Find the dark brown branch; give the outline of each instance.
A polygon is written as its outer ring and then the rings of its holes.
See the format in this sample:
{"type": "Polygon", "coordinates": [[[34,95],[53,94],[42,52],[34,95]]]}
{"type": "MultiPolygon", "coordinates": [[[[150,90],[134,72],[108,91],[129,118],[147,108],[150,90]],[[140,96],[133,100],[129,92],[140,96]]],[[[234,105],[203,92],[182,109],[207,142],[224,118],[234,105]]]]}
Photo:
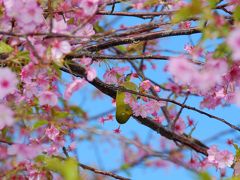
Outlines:
{"type": "Polygon", "coordinates": [[[123,180],[129,180],[131,179],[127,178],[114,174],[115,173],[105,171],[99,170],[90,166],[80,163],[79,162],[79,166],[84,169],[87,170],[89,170],[97,174],[99,174],[112,177],[116,179],[123,180]]]}
{"type": "Polygon", "coordinates": [[[116,12],[112,13],[108,11],[98,11],[97,14],[102,15],[109,15],[120,16],[124,16],[137,17],[145,19],[150,18],[157,16],[170,15],[172,14],[172,11],[155,12],[116,12]]]}
{"type": "Polygon", "coordinates": [[[94,59],[103,59],[122,60],[130,60],[143,59],[147,59],[164,60],[169,60],[170,57],[169,56],[153,55],[128,55],[130,56],[124,55],[112,55],[98,54],[88,53],[81,52],[77,53],[73,53],[68,55],[67,57],[68,59],[73,58],[90,57],[94,59]]]}
{"type": "Polygon", "coordinates": [[[111,47],[119,45],[135,43],[140,41],[151,40],[166,37],[176,36],[185,35],[189,35],[199,33],[201,32],[199,28],[197,27],[193,28],[192,28],[185,30],[169,30],[153,32],[148,33],[144,34],[137,35],[130,37],[115,38],[114,40],[111,40],[94,45],[91,45],[85,48],[88,51],[97,51],[111,47]]]}
{"type": "Polygon", "coordinates": [[[12,145],[14,143],[3,139],[0,139],[0,143],[9,144],[7,145],[12,145]]]}
{"type": "Polygon", "coordinates": [[[122,87],[118,87],[118,90],[120,90],[124,92],[128,92],[134,94],[146,97],[157,100],[158,101],[163,101],[172,103],[184,108],[189,109],[191,110],[199,113],[209,117],[210,118],[215,119],[227,125],[233,129],[238,130],[236,131],[240,131],[240,128],[228,122],[224,119],[210,114],[201,110],[197,109],[198,108],[193,107],[183,104],[171,99],[161,98],[156,97],[148,94],[145,94],[130,90],[126,89],[122,87]]]}
{"type": "MultiPolygon", "coordinates": [[[[168,130],[161,125],[153,121],[149,118],[143,118],[139,116],[134,116],[134,118],[142,124],[146,126],[160,134],[165,137],[171,140],[173,140],[189,147],[193,149],[198,152],[203,153],[201,154],[207,155],[207,151],[208,147],[206,146],[198,140],[187,136],[188,135],[183,135],[177,134],[174,132],[168,130]]],[[[106,84],[96,77],[93,81],[89,82],[90,83],[105,94],[115,99],[116,98],[116,94],[117,88],[111,85],[106,84]]],[[[85,78],[85,72],[84,68],[80,67],[72,62],[67,65],[70,69],[70,70],[66,68],[61,68],[62,70],[75,76],[85,78]]]]}

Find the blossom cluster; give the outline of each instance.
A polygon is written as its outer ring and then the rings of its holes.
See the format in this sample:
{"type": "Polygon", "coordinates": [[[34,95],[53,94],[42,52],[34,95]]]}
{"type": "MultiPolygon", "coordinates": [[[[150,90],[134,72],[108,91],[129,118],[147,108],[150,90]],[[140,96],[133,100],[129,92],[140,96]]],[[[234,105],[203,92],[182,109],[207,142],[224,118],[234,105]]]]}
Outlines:
{"type": "MultiPolygon", "coordinates": [[[[198,112],[203,112],[193,107],[182,105],[179,111],[175,107],[178,97],[196,95],[203,97],[199,107],[212,109],[225,103],[234,103],[240,106],[240,28],[238,24],[228,29],[230,34],[225,33],[218,35],[226,41],[219,47],[226,51],[226,57],[220,56],[216,53],[206,51],[200,46],[186,44],[184,48],[186,52],[177,56],[167,57],[158,57],[169,60],[165,69],[172,75],[173,80],[161,85],[144,75],[148,70],[148,65],[152,66],[152,71],[157,71],[157,66],[153,60],[144,59],[145,54],[150,59],[158,53],[158,41],[148,40],[145,45],[137,42],[132,43],[129,39],[138,35],[124,25],[117,31],[110,29],[104,30],[99,20],[101,14],[115,15],[104,12],[104,7],[112,5],[112,12],[119,2],[110,0],[66,0],[56,1],[34,0],[0,0],[0,61],[0,163],[5,163],[0,168],[1,172],[10,172],[14,169],[32,179],[44,179],[47,175],[47,168],[39,167],[39,163],[35,160],[40,154],[58,156],[67,145],[67,151],[73,152],[76,147],[75,140],[83,138],[92,140],[94,133],[100,133],[93,128],[86,128],[86,124],[91,126],[90,120],[86,121],[88,114],[81,108],[70,104],[69,102],[73,94],[88,84],[91,83],[100,90],[111,87],[109,91],[105,91],[113,97],[115,92],[119,90],[126,80],[137,86],[134,93],[124,92],[124,102],[131,110],[131,115],[143,118],[156,126],[164,128],[175,136],[187,138],[191,136],[197,125],[190,117],[182,117],[181,112],[185,107],[198,112]],[[129,63],[133,68],[126,66],[127,61],[120,61],[113,65],[95,57],[102,55],[119,55],[123,57],[129,55],[140,56],[142,60],[135,59],[129,63]],[[118,38],[123,42],[132,44],[100,50],[96,47],[102,43],[111,44],[111,39],[115,43],[118,38]],[[103,67],[107,67],[103,73],[103,77],[96,77],[103,72],[97,70],[103,67]],[[76,137],[80,130],[85,132],[87,136],[76,137]],[[66,83],[64,72],[68,72],[71,76],[66,83]],[[186,136],[187,128],[191,130],[186,136]],[[88,50],[96,48],[95,52],[88,50]],[[127,40],[122,37],[125,33],[127,40]],[[167,113],[163,114],[166,107],[167,113]]],[[[212,166],[222,170],[233,165],[234,155],[226,150],[221,151],[214,145],[208,149],[204,146],[208,155],[204,160],[194,155],[190,158],[189,167],[197,169],[212,166]]],[[[170,18],[175,11],[183,9],[190,4],[183,0],[158,1],[138,0],[132,0],[126,3],[127,9],[148,10],[155,6],[156,10],[152,15],[157,16],[159,6],[170,11],[166,13],[170,18]]],[[[129,141],[122,145],[124,163],[133,163],[138,159],[155,153],[155,149],[150,144],[144,145],[138,136],[135,136],[132,143],[136,145],[137,149],[128,148],[129,141]]],[[[161,147],[155,148],[164,152],[170,152],[168,159],[174,162],[184,162],[184,153],[179,151],[178,140],[174,144],[161,139],[161,147]]],[[[212,21],[216,21],[219,28],[228,22],[224,17],[215,13],[206,25],[212,21]]],[[[186,32],[195,24],[190,21],[184,21],[173,27],[186,32]]],[[[160,167],[167,167],[166,162],[162,160],[145,161],[145,166],[160,167]]],[[[115,123],[113,114],[107,114],[99,118],[103,125],[106,121],[115,123]]],[[[141,36],[149,35],[146,27],[139,25],[141,36]]],[[[120,140],[127,140],[120,136],[120,124],[114,131],[120,140]]],[[[157,32],[150,33],[158,33],[169,24],[159,25],[157,32]]],[[[231,14],[234,8],[224,7],[227,13],[231,14]]],[[[150,25],[158,26],[160,21],[155,21],[150,25]]],[[[229,4],[240,4],[233,0],[229,4]]],[[[126,15],[131,15],[134,11],[126,15]]],[[[149,16],[145,15],[143,19],[149,16]]]]}

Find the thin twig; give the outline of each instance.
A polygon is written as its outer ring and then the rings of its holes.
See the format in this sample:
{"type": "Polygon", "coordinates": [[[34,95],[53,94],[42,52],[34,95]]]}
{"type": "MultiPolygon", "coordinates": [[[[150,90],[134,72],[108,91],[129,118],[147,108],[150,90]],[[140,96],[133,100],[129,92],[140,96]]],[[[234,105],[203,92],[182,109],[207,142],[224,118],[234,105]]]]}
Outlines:
{"type": "MultiPolygon", "coordinates": [[[[110,172],[99,170],[90,166],[80,163],[77,164],[82,168],[86,170],[89,170],[97,174],[99,174],[112,177],[116,179],[123,180],[131,180],[128,178],[126,178],[115,174],[110,172]]],[[[69,157],[69,155],[66,149],[66,147],[64,147],[62,148],[64,153],[67,158],[69,157]]]]}

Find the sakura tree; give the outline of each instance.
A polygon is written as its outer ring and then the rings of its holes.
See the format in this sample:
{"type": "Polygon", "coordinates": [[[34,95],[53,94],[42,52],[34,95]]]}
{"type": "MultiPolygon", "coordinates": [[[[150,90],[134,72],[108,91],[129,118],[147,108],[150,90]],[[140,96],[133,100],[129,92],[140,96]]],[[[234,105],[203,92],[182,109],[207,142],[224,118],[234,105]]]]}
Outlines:
{"type": "Polygon", "coordinates": [[[131,179],[131,169],[136,168],[140,165],[155,171],[164,171],[168,166],[182,167],[204,180],[223,177],[238,179],[240,174],[239,123],[235,113],[239,111],[240,95],[240,0],[232,0],[110,0],[0,0],[0,108],[0,179],[64,179],[68,180],[83,179],[131,179]],[[101,143],[100,152],[95,156],[104,156],[112,166],[103,169],[98,162],[94,164],[84,164],[81,157],[91,155],[86,151],[81,151],[84,143],[101,143]],[[114,154],[114,158],[108,158],[108,152],[114,154]],[[227,115],[223,114],[227,109],[227,115]]]}

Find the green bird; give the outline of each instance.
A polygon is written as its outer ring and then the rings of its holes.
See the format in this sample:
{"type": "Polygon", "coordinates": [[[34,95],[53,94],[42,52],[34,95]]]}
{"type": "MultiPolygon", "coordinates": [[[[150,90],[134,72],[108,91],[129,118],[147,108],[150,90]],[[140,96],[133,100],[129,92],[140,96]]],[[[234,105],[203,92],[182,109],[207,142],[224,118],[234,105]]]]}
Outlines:
{"type": "MultiPolygon", "coordinates": [[[[118,123],[122,124],[126,123],[133,113],[131,107],[127,104],[124,101],[126,93],[120,90],[117,91],[116,102],[116,119],[118,122],[118,123]]],[[[137,85],[132,82],[130,82],[130,80],[129,75],[124,79],[127,80],[119,85],[127,89],[136,91],[137,89],[137,85]]],[[[134,98],[136,98],[136,95],[133,95],[134,98]]]]}

